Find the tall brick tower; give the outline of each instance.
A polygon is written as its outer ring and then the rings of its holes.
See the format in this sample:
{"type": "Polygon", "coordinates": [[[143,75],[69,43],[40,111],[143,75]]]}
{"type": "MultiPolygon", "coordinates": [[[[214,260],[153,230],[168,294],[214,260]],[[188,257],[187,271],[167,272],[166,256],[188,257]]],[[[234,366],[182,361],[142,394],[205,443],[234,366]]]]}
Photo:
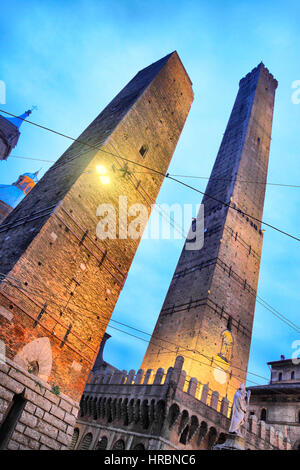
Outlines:
{"type": "Polygon", "coordinates": [[[126,196],[128,208],[136,203],[144,203],[150,209],[158,194],[162,179],[147,173],[135,175],[136,165],[125,163],[121,156],[166,172],[193,100],[192,84],[176,52],[140,71],[88,127],[47,172],[30,193],[7,218],[0,228],[0,316],[2,348],[7,361],[0,362],[1,374],[1,407],[5,414],[0,430],[0,447],[17,448],[21,446],[37,448],[62,448],[69,445],[78,403],[90,370],[139,243],[139,239],[127,238],[124,218],[119,215],[119,196],[126,196]],[[117,232],[122,228],[122,236],[112,239],[98,239],[95,229],[100,219],[96,214],[100,203],[111,204],[116,210],[117,232]],[[97,167],[108,173],[100,181],[97,167]],[[97,148],[87,147],[86,143],[97,148]]]}
{"type": "Polygon", "coordinates": [[[261,220],[263,211],[268,164],[275,92],[277,83],[266,67],[261,63],[241,80],[237,96],[206,190],[203,200],[205,216],[205,241],[202,250],[191,251],[183,249],[141,367],[145,370],[161,367],[167,370],[174,362],[177,355],[184,356],[186,373],[191,377],[195,377],[203,384],[209,383],[209,387],[231,400],[241,381],[245,381],[251,338],[263,236],[260,224],[246,214],[261,220]],[[224,201],[229,207],[217,201],[224,201]]]}

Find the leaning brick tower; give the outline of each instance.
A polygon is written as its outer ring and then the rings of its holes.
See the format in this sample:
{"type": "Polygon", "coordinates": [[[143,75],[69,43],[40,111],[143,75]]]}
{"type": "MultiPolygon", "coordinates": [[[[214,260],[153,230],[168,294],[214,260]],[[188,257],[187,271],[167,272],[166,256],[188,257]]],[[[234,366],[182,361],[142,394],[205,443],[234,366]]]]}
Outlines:
{"type": "Polygon", "coordinates": [[[78,403],[97,354],[103,336],[138,246],[139,238],[126,238],[126,225],[119,212],[119,196],[126,196],[128,208],[137,203],[146,205],[149,214],[161,186],[162,178],[146,173],[135,172],[136,165],[122,161],[122,156],[134,162],[143,163],[162,172],[166,172],[193,101],[192,85],[176,51],[139,72],[88,127],[47,172],[29,194],[7,218],[0,228],[0,347],[0,401],[1,407],[0,448],[50,448],[55,449],[69,447],[78,408],[78,403]],[[97,238],[96,227],[100,220],[96,210],[101,203],[110,204],[116,209],[116,219],[110,214],[108,221],[116,223],[119,237],[103,239],[97,238]],[[96,167],[103,173],[100,182],[96,167]]]}
{"type": "Polygon", "coordinates": [[[241,79],[239,89],[203,199],[205,235],[203,248],[199,250],[183,249],[141,367],[143,370],[162,368],[166,370],[174,363],[176,356],[183,355],[188,376],[196,378],[232,401],[233,394],[246,377],[253,322],[263,237],[263,231],[257,219],[262,219],[265,194],[275,93],[277,82],[262,63],[241,79]]]}

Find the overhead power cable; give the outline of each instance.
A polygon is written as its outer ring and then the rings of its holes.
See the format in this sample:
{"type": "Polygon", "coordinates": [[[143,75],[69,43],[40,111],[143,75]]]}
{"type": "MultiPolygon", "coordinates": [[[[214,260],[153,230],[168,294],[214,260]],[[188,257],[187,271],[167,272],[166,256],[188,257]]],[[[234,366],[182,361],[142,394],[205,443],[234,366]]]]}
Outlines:
{"type": "MultiPolygon", "coordinates": [[[[118,155],[112,152],[72,137],[60,132],[26,119],[23,119],[18,116],[8,112],[0,109],[0,112],[2,112],[13,117],[16,117],[23,120],[23,121],[42,129],[68,139],[72,141],[88,147],[91,149],[99,151],[107,155],[112,156],[116,158],[120,158],[124,161],[148,170],[157,174],[165,178],[167,178],[181,185],[207,197],[235,211],[240,212],[240,209],[231,205],[230,204],[204,192],[172,176],[168,173],[164,173],[160,171],[138,162],[132,160],[123,156],[118,155]]],[[[300,241],[300,238],[289,233],[283,230],[278,228],[273,225],[255,217],[245,212],[243,212],[245,216],[247,216],[252,219],[267,226],[280,233],[298,241],[300,241]]],[[[57,165],[68,162],[72,161],[72,158],[64,162],[58,162],[57,165]]]]}
{"type": "MultiPolygon", "coordinates": [[[[196,179],[209,180],[217,182],[219,181],[226,182],[237,182],[245,184],[257,184],[281,187],[300,188],[300,185],[291,184],[277,183],[270,182],[254,181],[242,180],[236,179],[214,178],[206,176],[193,175],[177,174],[169,173],[169,175],[173,177],[190,178],[196,179]]],[[[50,160],[37,158],[20,156],[14,155],[10,155],[9,158],[13,158],[29,160],[42,162],[53,163],[57,162],[54,160],[50,160]]],[[[137,170],[136,174],[151,174],[151,171],[147,172],[138,172],[137,170]]]]}

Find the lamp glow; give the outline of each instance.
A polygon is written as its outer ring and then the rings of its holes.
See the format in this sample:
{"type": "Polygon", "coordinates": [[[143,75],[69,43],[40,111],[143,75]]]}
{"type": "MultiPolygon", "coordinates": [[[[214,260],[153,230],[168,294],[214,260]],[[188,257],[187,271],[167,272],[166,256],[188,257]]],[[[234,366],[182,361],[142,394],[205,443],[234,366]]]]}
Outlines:
{"type": "Polygon", "coordinates": [[[100,178],[99,178],[102,184],[109,184],[110,182],[110,178],[107,176],[100,176],[100,178]]]}
{"type": "Polygon", "coordinates": [[[110,183],[110,179],[108,175],[107,177],[107,172],[106,168],[102,165],[97,165],[96,168],[97,174],[98,172],[100,176],[99,178],[101,183],[104,184],[108,184],[110,183]]]}

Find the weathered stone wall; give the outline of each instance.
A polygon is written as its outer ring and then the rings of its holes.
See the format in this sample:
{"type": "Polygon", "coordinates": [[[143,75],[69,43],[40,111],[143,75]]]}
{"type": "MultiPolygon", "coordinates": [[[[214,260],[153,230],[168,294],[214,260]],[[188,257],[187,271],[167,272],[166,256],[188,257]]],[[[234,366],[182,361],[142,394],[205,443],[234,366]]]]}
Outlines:
{"type": "Polygon", "coordinates": [[[41,450],[45,449],[66,450],[69,448],[79,408],[79,404],[68,397],[62,394],[57,395],[53,393],[50,385],[26,371],[12,361],[7,359],[6,363],[0,363],[0,421],[3,422],[10,408],[14,394],[21,394],[24,390],[24,395],[26,402],[24,409],[15,426],[11,436],[5,448],[13,450],[18,449],[24,449],[41,450]]]}
{"type": "MultiPolygon", "coordinates": [[[[71,448],[80,449],[85,448],[87,437],[89,437],[88,449],[118,449],[122,440],[124,450],[137,448],[171,450],[177,449],[196,450],[210,449],[216,444],[224,441],[229,428],[230,403],[226,397],[221,398],[217,391],[209,390],[208,385],[199,384],[195,378],[186,381],[186,372],[182,370],[183,358],[177,358],[175,364],[165,374],[163,369],[158,369],[154,375],[151,371],[133,371],[95,376],[86,387],[80,406],[80,411],[71,448]]],[[[291,449],[289,440],[283,438],[282,433],[253,417],[249,418],[243,429],[247,449],[271,450],[276,449],[291,449]]]]}

